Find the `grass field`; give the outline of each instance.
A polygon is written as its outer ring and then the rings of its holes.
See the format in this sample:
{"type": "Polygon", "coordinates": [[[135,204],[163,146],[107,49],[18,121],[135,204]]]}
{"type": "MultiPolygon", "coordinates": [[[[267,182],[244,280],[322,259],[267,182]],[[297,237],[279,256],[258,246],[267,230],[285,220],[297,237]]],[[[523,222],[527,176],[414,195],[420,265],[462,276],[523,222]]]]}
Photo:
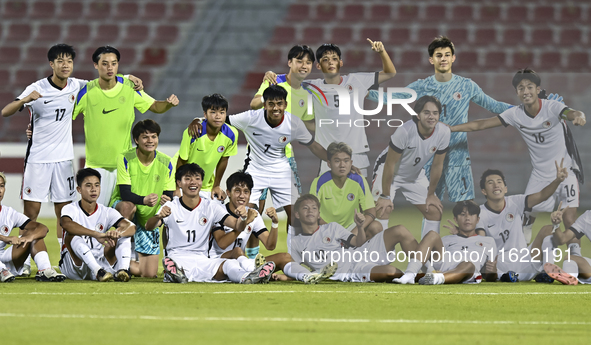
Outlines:
{"type": "MultiPolygon", "coordinates": [[[[135,279],[128,283],[105,283],[66,281],[62,283],[38,283],[32,278],[19,278],[13,283],[0,285],[0,322],[3,326],[0,344],[124,344],[247,343],[266,344],[337,343],[341,344],[390,342],[395,343],[457,344],[461,341],[477,344],[499,343],[546,344],[587,344],[591,333],[591,285],[565,286],[558,283],[551,284],[521,283],[483,283],[479,285],[437,286],[401,286],[390,284],[351,284],[328,282],[313,286],[287,282],[248,286],[231,284],[163,284],[160,279],[135,279]]],[[[396,213],[398,222],[406,225],[418,238],[420,233],[420,217],[415,209],[398,209],[396,213]]],[[[56,266],[59,259],[53,219],[40,220],[51,227],[48,243],[52,264],[56,266]]],[[[589,241],[583,238],[583,255],[591,256],[589,241]]],[[[534,227],[538,229],[547,222],[547,217],[540,217],[534,227]]],[[[277,249],[284,250],[284,231],[277,249]]]]}

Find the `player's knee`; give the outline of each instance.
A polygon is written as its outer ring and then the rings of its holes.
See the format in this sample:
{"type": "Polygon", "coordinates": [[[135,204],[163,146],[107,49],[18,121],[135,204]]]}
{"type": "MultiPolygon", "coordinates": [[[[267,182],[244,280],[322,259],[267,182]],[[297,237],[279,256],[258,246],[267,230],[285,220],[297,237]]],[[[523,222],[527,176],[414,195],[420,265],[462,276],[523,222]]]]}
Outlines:
{"type": "Polygon", "coordinates": [[[236,259],[237,258],[241,256],[245,256],[245,254],[241,247],[235,247],[232,251],[232,258],[236,259]]]}
{"type": "Polygon", "coordinates": [[[116,209],[125,217],[129,219],[133,217],[137,209],[136,205],[130,202],[126,201],[121,201],[121,202],[117,204],[116,209]]]}
{"type": "Polygon", "coordinates": [[[462,263],[458,265],[459,270],[463,273],[469,274],[473,274],[475,270],[475,267],[473,263],[471,262],[462,262],[462,263]]]}
{"type": "Polygon", "coordinates": [[[551,225],[544,225],[540,230],[538,234],[538,236],[547,237],[545,236],[551,235],[553,228],[553,226],[551,225]]]}

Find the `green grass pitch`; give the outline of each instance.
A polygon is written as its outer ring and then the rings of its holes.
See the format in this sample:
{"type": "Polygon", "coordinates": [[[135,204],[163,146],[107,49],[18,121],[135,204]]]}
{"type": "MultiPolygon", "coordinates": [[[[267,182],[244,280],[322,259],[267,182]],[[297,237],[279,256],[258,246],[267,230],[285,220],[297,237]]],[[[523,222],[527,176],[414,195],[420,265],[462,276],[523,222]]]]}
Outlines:
{"type": "MultiPolygon", "coordinates": [[[[551,284],[521,283],[483,283],[479,285],[437,286],[399,286],[391,284],[351,284],[328,282],[313,286],[290,282],[245,286],[233,284],[165,284],[159,279],[133,279],[128,283],[103,283],[67,281],[63,283],[38,283],[31,277],[0,285],[0,322],[3,326],[0,344],[215,344],[219,343],[256,344],[300,344],[304,343],[367,344],[379,343],[472,344],[587,344],[591,333],[591,286],[564,286],[558,283],[551,284]]],[[[396,209],[394,223],[404,224],[419,238],[421,219],[416,209],[396,209]]],[[[47,241],[53,266],[58,264],[59,258],[54,219],[42,219],[51,228],[47,241]]],[[[589,241],[583,238],[583,255],[591,256],[589,241]]],[[[285,232],[281,230],[278,251],[285,250],[285,232]]],[[[548,220],[548,216],[537,219],[534,234],[548,220]]],[[[449,213],[444,216],[444,222],[450,217],[449,213]]],[[[448,231],[442,227],[442,235],[448,231]]]]}

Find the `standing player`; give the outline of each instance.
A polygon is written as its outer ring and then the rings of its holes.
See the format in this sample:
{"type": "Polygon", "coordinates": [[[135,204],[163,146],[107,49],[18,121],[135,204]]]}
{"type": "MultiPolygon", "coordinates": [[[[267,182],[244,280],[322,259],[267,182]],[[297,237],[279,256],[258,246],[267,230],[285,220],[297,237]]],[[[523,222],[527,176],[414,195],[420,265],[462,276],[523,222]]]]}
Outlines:
{"type": "Polygon", "coordinates": [[[59,264],[61,270],[69,279],[78,280],[96,280],[100,282],[104,282],[112,280],[126,282],[131,279],[130,269],[131,249],[131,242],[130,237],[134,235],[136,227],[122,216],[116,210],[97,203],[101,190],[101,175],[95,170],[90,168],[80,169],[76,176],[77,190],[81,197],[81,201],[67,205],[62,211],[61,221],[65,231],[64,242],[62,249],[62,257],[59,264]],[[113,226],[117,229],[110,231],[113,226]]]}
{"type": "MultiPolygon", "coordinates": [[[[10,282],[14,280],[16,276],[21,275],[24,268],[25,262],[30,255],[33,259],[38,267],[38,271],[35,277],[37,281],[42,281],[61,282],[66,278],[63,274],[59,274],[52,268],[44,241],[49,229],[44,225],[31,220],[26,216],[16,211],[12,207],[0,205],[0,282],[10,282]],[[10,234],[15,227],[19,227],[21,231],[21,236],[10,236],[10,234]],[[8,249],[5,247],[11,245],[8,249]]],[[[5,193],[6,178],[4,174],[0,171],[0,202],[2,201],[5,193]]]]}
{"type": "Polygon", "coordinates": [[[544,99],[539,99],[541,78],[532,70],[526,69],[517,72],[513,78],[512,83],[522,104],[506,111],[498,116],[453,126],[451,132],[466,132],[477,131],[500,126],[512,126],[518,130],[527,145],[533,167],[528,184],[525,191],[526,196],[540,191],[554,180],[554,167],[551,163],[564,159],[564,167],[573,172],[560,185],[554,195],[532,208],[532,217],[539,212],[552,212],[558,201],[570,207],[564,216],[565,227],[569,228],[574,222],[576,218],[576,209],[579,204],[579,193],[577,173],[579,168],[571,156],[572,151],[567,145],[567,138],[571,143],[573,139],[567,136],[567,126],[565,120],[572,121],[575,126],[583,126],[586,121],[584,113],[570,108],[557,101],[544,99]]]}
{"type": "Polygon", "coordinates": [[[202,104],[205,119],[202,124],[205,129],[196,137],[191,136],[188,129],[184,132],[180,148],[178,153],[179,157],[176,167],[189,163],[194,163],[204,169],[205,175],[201,192],[201,196],[224,201],[226,197],[225,193],[220,186],[222,178],[227,166],[229,157],[236,155],[237,151],[238,131],[233,127],[225,123],[228,106],[228,102],[225,97],[220,94],[212,94],[203,97],[202,104]]]}
{"type": "Polygon", "coordinates": [[[163,265],[165,269],[165,281],[180,283],[189,281],[200,282],[211,282],[229,280],[233,282],[247,284],[268,282],[275,267],[274,262],[268,262],[252,271],[245,270],[243,266],[250,266],[250,261],[242,255],[238,260],[221,258],[212,259],[208,257],[208,241],[212,230],[217,223],[240,231],[244,230],[246,224],[251,223],[257,214],[254,210],[247,210],[242,206],[235,211],[239,218],[231,216],[223,206],[208,198],[201,198],[199,194],[204,174],[204,170],[195,164],[185,164],[178,169],[175,176],[177,184],[182,189],[182,196],[164,204],[158,213],[147,222],[146,230],[152,230],[161,224],[166,225],[166,251],[167,255],[163,260],[163,265]]]}
{"type": "Polygon", "coordinates": [[[450,129],[439,121],[442,107],[438,99],[432,96],[423,96],[415,102],[414,110],[418,115],[412,117],[412,121],[408,121],[394,132],[391,138],[389,147],[381,153],[376,162],[373,175],[373,195],[378,197],[377,208],[379,220],[384,228],[388,227],[389,214],[393,209],[393,200],[397,190],[401,189],[406,199],[417,207],[424,216],[421,235],[421,239],[430,231],[439,232],[443,207],[440,200],[436,194],[436,188],[442,173],[445,158],[449,148],[450,136],[450,129]],[[429,181],[425,175],[423,166],[433,158],[432,174],[429,181]]]}
{"type": "Polygon", "coordinates": [[[104,205],[108,205],[116,183],[116,173],[118,155],[131,149],[131,142],[130,133],[135,117],[134,107],[143,113],[149,110],[155,113],[162,113],[179,104],[178,98],[173,94],[164,101],[157,101],[142,91],[135,91],[131,82],[117,75],[121,53],[116,48],[109,46],[104,46],[96,49],[92,56],[95,68],[99,74],[99,78],[91,81],[81,89],[76,98],[76,107],[74,113],[74,120],[79,114],[84,113],[86,166],[94,168],[101,173],[102,192],[98,202],[104,205]]]}
{"type": "MultiPolygon", "coordinates": [[[[429,61],[434,67],[434,75],[427,78],[418,80],[406,86],[416,92],[418,99],[427,94],[438,98],[442,105],[442,111],[440,117],[440,121],[451,126],[468,122],[468,109],[471,101],[494,113],[499,114],[508,109],[511,105],[496,101],[484,93],[478,85],[470,79],[462,77],[452,73],[452,65],[456,58],[454,45],[447,37],[441,36],[433,40],[428,47],[429,61]]],[[[448,199],[453,202],[475,199],[474,184],[471,167],[471,161],[468,150],[467,135],[463,133],[452,133],[450,140],[450,149],[445,159],[440,182],[435,192],[442,201],[447,187],[448,199]]],[[[377,91],[371,90],[367,98],[377,102],[379,95],[377,91]]],[[[408,98],[411,94],[394,94],[393,98],[408,98]]],[[[425,166],[426,176],[430,177],[431,162],[425,166]]],[[[386,100],[388,95],[383,95],[386,100]]]]}
{"type": "Polygon", "coordinates": [[[495,263],[497,255],[497,250],[494,238],[481,236],[474,231],[479,220],[480,207],[471,201],[463,201],[457,203],[452,210],[458,231],[458,235],[449,235],[442,238],[436,232],[432,231],[425,235],[419,244],[414,257],[410,259],[404,275],[400,278],[392,280],[396,284],[414,284],[417,273],[430,260],[434,269],[443,273],[435,273],[429,272],[418,281],[422,285],[456,284],[463,283],[479,283],[482,279],[481,271],[486,275],[485,280],[493,282],[497,280],[497,271],[495,263]]]}
{"type": "Polygon", "coordinates": [[[288,143],[296,140],[309,148],[312,153],[322,160],[326,160],[326,150],[316,142],[303,123],[299,118],[285,111],[287,104],[287,91],[282,87],[273,84],[262,93],[265,100],[265,109],[253,110],[227,117],[230,123],[245,134],[249,145],[249,149],[245,162],[245,171],[253,177],[254,186],[250,202],[254,204],[258,203],[261,194],[267,187],[271,191],[274,208],[284,207],[288,217],[288,225],[291,221],[291,169],[285,153],[285,148],[288,143]]]}
{"type": "Polygon", "coordinates": [[[379,222],[375,221],[376,213],[374,201],[371,194],[369,185],[364,177],[352,172],[352,149],[346,144],[342,142],[330,144],[327,149],[328,165],[331,170],[314,179],[309,192],[320,200],[320,215],[323,223],[330,223],[335,222],[349,230],[353,230],[356,226],[354,219],[355,211],[361,210],[366,217],[362,227],[368,239],[383,230],[379,222]]]}
{"type": "Polygon", "coordinates": [[[146,119],[137,123],[133,128],[132,134],[137,147],[119,155],[117,163],[117,184],[110,203],[123,217],[134,222],[137,229],[134,236],[135,250],[139,255],[139,271],[131,273],[145,277],[156,277],[158,268],[158,255],[160,251],[160,233],[158,229],[151,231],[145,230],[145,223],[158,212],[159,206],[172,199],[175,189],[174,170],[170,157],[157,150],[161,128],[156,122],[150,119],[146,119]]]}

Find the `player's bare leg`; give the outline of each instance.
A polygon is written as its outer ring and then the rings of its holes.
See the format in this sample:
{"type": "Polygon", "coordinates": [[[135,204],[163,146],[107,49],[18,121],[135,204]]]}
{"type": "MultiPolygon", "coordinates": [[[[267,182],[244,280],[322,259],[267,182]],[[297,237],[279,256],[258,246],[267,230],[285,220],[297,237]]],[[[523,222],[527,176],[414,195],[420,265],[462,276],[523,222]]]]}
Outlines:
{"type": "Polygon", "coordinates": [[[417,275],[425,262],[432,258],[441,260],[441,254],[443,250],[443,244],[440,235],[433,231],[429,231],[421,241],[414,252],[409,254],[409,262],[403,276],[392,281],[395,283],[402,284],[414,284],[417,278],[417,275]],[[439,256],[433,254],[431,253],[437,253],[439,256]]]}
{"type": "Polygon", "coordinates": [[[117,204],[115,208],[122,216],[131,221],[132,221],[134,216],[137,209],[136,205],[130,202],[126,201],[122,201],[117,204]]]}
{"type": "Polygon", "coordinates": [[[539,231],[531,245],[530,254],[533,260],[539,260],[543,262],[554,262],[552,255],[554,247],[553,246],[551,236],[553,227],[550,225],[546,225],[539,231]],[[544,252],[548,252],[550,258],[544,257],[544,252]]]}
{"type": "Polygon", "coordinates": [[[584,279],[591,279],[591,266],[587,260],[583,257],[579,256],[571,256],[569,260],[565,260],[563,263],[563,270],[572,275],[579,278],[584,279]]]}
{"type": "Polygon", "coordinates": [[[370,276],[370,280],[377,282],[392,282],[392,280],[396,278],[400,278],[403,274],[403,272],[393,266],[389,265],[379,265],[381,266],[376,266],[371,269],[370,276]]]}
{"type": "Polygon", "coordinates": [[[260,243],[259,239],[255,236],[250,235],[248,239],[246,247],[246,253],[248,258],[253,258],[259,253],[260,247],[260,243]]]}
{"type": "Polygon", "coordinates": [[[289,253],[278,253],[266,257],[266,261],[271,261],[275,263],[275,269],[276,271],[283,270],[286,264],[290,262],[293,262],[293,259],[289,253]]]}
{"type": "Polygon", "coordinates": [[[431,207],[427,210],[426,204],[421,204],[419,205],[415,205],[423,215],[424,219],[423,220],[422,230],[421,232],[422,234],[421,239],[430,231],[435,231],[440,234],[440,224],[442,217],[442,215],[436,207],[431,207]]]}
{"type": "Polygon", "coordinates": [[[235,247],[233,250],[226,252],[221,255],[221,258],[232,259],[236,259],[241,256],[245,256],[244,251],[239,247],[235,247]]]}
{"type": "MultiPolygon", "coordinates": [[[[41,207],[41,203],[39,202],[24,200],[24,214],[32,221],[36,221],[38,217],[41,207]]],[[[27,277],[30,275],[31,267],[30,261],[30,257],[28,257],[25,263],[25,267],[21,276],[27,277]]],[[[61,225],[59,225],[59,221],[61,214],[57,217],[58,229],[61,229],[61,225]]],[[[23,235],[24,230],[20,230],[18,235],[23,235]]]]}
{"type": "Polygon", "coordinates": [[[57,220],[56,231],[57,238],[59,243],[62,244],[63,230],[61,226],[60,220],[61,218],[61,214],[63,207],[71,203],[72,202],[64,202],[60,203],[54,203],[54,209],[57,220]]]}
{"type": "Polygon", "coordinates": [[[139,258],[139,271],[141,277],[148,278],[157,278],[157,274],[159,255],[148,255],[138,252],[139,258]]]}
{"type": "Polygon", "coordinates": [[[364,229],[366,234],[366,239],[368,240],[372,238],[377,234],[384,230],[381,223],[379,221],[375,220],[374,220],[364,229]]]}
{"type": "MultiPolygon", "coordinates": [[[[291,223],[292,211],[292,207],[291,205],[287,205],[283,207],[287,215],[287,224],[289,225],[293,223],[291,223]]],[[[287,232],[287,228],[286,226],[286,230],[287,232]]]]}
{"type": "Polygon", "coordinates": [[[386,251],[393,251],[396,244],[400,244],[401,247],[404,252],[408,253],[409,251],[413,251],[417,250],[419,244],[414,237],[409,231],[409,230],[402,225],[398,225],[384,230],[384,240],[386,251]]]}
{"type": "Polygon", "coordinates": [[[449,271],[442,273],[428,273],[422,278],[418,281],[422,285],[428,285],[451,284],[457,284],[461,283],[466,280],[470,279],[474,275],[475,268],[474,264],[470,262],[462,262],[455,268],[449,271]]]}
{"type": "MultiPolygon", "coordinates": [[[[563,223],[565,229],[568,229],[573,225],[577,218],[577,208],[569,208],[563,213],[563,223]]],[[[580,256],[581,254],[580,247],[581,241],[575,237],[566,243],[568,248],[570,249],[571,255],[576,255],[580,256]]]]}

